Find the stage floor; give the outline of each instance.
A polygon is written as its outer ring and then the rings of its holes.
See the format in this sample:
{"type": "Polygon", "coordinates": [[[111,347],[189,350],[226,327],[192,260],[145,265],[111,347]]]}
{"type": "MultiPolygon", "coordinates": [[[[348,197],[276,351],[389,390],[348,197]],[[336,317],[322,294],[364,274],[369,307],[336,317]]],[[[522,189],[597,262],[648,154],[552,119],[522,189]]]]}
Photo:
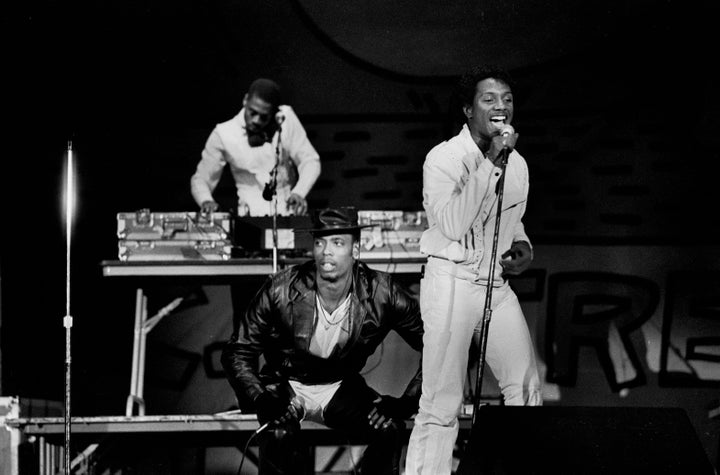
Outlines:
{"type": "MultiPolygon", "coordinates": [[[[102,466],[101,459],[124,459],[125,464],[145,456],[149,453],[160,454],[169,451],[184,451],[183,457],[192,459],[192,465],[207,465],[206,448],[232,447],[239,455],[243,450],[251,461],[255,461],[254,454],[246,450],[255,445],[253,437],[259,426],[256,415],[230,412],[210,415],[162,415],[73,417],[69,429],[72,456],[71,469],[72,473],[92,473],[88,467],[102,466]]],[[[16,446],[12,451],[16,461],[14,475],[21,473],[57,474],[64,468],[65,443],[67,426],[63,417],[41,417],[37,418],[8,418],[3,422],[16,433],[16,446]],[[22,463],[29,470],[20,470],[20,452],[24,452],[26,460],[22,463]],[[28,453],[33,460],[28,461],[28,453]]],[[[303,420],[302,426],[307,442],[313,446],[324,447],[339,447],[340,453],[352,445],[362,445],[364,441],[343,437],[321,424],[303,420]]],[[[471,428],[471,416],[465,416],[460,419],[461,430],[465,433],[471,428]]],[[[412,427],[412,421],[406,421],[407,437],[412,427]]],[[[197,473],[197,467],[188,472],[197,473]]]]}

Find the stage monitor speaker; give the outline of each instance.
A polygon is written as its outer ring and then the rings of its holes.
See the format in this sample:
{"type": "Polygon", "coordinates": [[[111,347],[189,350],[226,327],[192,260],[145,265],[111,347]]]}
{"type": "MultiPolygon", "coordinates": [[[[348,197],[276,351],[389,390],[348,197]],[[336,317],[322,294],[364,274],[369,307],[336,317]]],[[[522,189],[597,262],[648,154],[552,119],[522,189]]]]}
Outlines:
{"type": "Polygon", "coordinates": [[[547,474],[562,475],[604,475],[673,474],[713,475],[715,472],[685,411],[680,408],[598,407],[565,407],[553,406],[531,407],[503,406],[481,406],[455,475],[517,475],[547,474]]]}

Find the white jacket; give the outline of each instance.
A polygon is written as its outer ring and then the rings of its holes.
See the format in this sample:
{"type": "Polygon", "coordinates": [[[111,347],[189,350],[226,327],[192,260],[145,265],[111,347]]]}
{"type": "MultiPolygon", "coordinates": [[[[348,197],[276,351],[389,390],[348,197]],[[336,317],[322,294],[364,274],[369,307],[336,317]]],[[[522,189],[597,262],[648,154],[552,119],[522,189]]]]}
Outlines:
{"type": "MultiPolygon", "coordinates": [[[[473,140],[466,124],[458,135],[434,147],[427,155],[423,168],[423,205],[427,214],[428,228],[421,237],[420,250],[426,255],[440,258],[464,265],[475,274],[478,281],[486,281],[488,276],[497,207],[496,187],[500,174],[500,168],[494,166],[491,160],[485,158],[473,140]]],[[[530,241],[524,230],[522,220],[526,207],[529,185],[527,163],[517,151],[511,151],[507,164],[494,281],[499,284],[503,281],[501,275],[500,257],[515,241],[530,241]]]]}

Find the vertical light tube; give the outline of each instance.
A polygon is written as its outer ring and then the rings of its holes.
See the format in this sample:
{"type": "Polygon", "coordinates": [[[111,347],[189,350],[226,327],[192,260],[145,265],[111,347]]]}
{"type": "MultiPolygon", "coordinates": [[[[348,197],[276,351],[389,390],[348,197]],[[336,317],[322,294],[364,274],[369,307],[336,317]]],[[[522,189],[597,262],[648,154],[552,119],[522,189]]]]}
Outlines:
{"type": "Polygon", "coordinates": [[[71,294],[71,247],[72,227],[74,212],[75,185],[74,180],[74,169],[72,143],[73,142],[69,141],[67,151],[67,165],[66,169],[65,198],[66,246],[66,309],[63,321],[66,332],[65,385],[65,443],[64,466],[66,474],[70,474],[71,448],[70,440],[71,436],[71,337],[72,320],[70,300],[71,294]]]}
{"type": "Polygon", "coordinates": [[[74,211],[74,197],[75,193],[73,153],[72,146],[72,142],[68,142],[66,178],[65,189],[65,197],[66,251],[66,316],[70,316],[70,275],[71,247],[72,227],[74,211]]]}

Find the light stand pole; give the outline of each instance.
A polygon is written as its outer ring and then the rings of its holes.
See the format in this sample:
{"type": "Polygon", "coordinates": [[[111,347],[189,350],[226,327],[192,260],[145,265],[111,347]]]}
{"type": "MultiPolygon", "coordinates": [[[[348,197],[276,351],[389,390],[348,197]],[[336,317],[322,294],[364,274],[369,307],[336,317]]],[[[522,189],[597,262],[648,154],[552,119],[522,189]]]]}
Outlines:
{"type": "Polygon", "coordinates": [[[68,141],[65,195],[66,245],[66,304],[63,322],[66,331],[65,374],[65,395],[64,400],[65,414],[64,423],[65,427],[64,470],[65,475],[70,475],[71,448],[70,444],[71,440],[71,331],[73,323],[70,304],[71,294],[71,239],[75,194],[74,171],[72,142],[68,141]]]}

